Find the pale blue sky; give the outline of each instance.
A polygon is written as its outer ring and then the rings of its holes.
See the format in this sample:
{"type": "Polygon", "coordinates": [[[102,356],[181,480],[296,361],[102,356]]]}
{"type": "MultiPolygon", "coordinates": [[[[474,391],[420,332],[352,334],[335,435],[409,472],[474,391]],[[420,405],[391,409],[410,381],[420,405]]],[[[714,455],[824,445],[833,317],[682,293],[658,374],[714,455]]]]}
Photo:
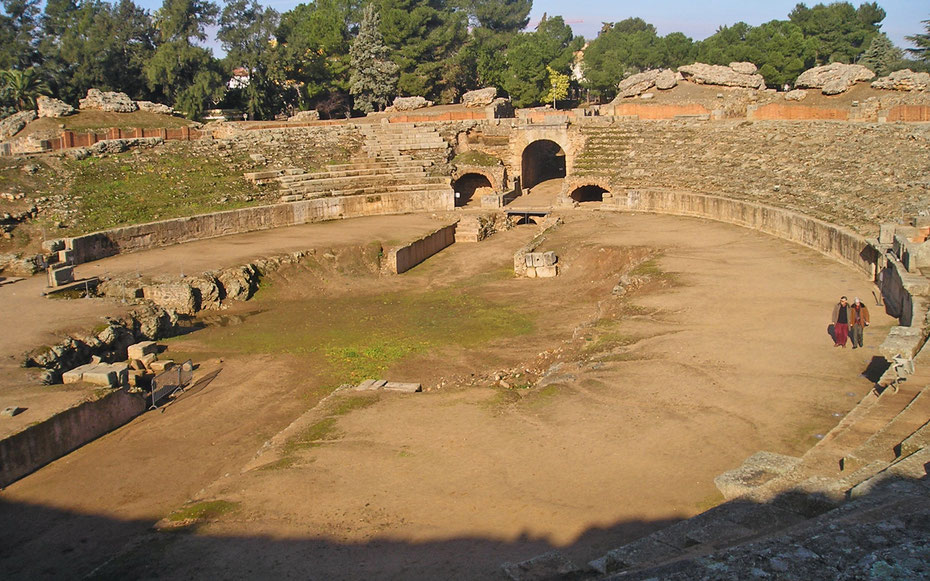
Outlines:
{"type": "MultiPolygon", "coordinates": [[[[796,5],[798,0],[705,0],[698,2],[691,0],[655,0],[651,1],[591,0],[570,2],[563,0],[534,0],[531,15],[531,25],[535,24],[545,11],[551,16],[560,15],[571,25],[576,35],[581,35],[590,40],[595,38],[602,22],[616,22],[631,17],[639,17],[654,25],[662,36],[678,31],[696,40],[701,40],[713,34],[719,26],[742,21],[755,26],[774,19],[783,20],[796,5]]],[[[903,37],[924,32],[921,21],[930,19],[930,0],[876,0],[887,14],[881,28],[897,46],[904,48],[912,46],[903,37]]],[[[284,12],[301,3],[297,0],[258,0],[263,5],[284,12]]],[[[135,0],[143,7],[153,11],[161,6],[161,0],[135,0]]],[[[808,7],[831,0],[807,1],[808,7]]],[[[859,6],[863,0],[850,0],[854,6],[859,6]]],[[[214,0],[222,6],[223,0],[214,0]]]]}

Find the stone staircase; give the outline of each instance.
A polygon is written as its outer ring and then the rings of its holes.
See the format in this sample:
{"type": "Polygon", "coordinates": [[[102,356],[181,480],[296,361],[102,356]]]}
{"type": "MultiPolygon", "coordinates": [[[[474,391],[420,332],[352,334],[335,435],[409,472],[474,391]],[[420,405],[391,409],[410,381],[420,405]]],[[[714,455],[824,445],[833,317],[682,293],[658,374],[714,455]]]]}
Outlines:
{"type": "Polygon", "coordinates": [[[435,128],[413,124],[379,125],[372,124],[358,126],[365,140],[361,151],[366,155],[353,163],[328,166],[325,170],[312,172],[290,169],[275,178],[280,185],[282,203],[316,198],[397,193],[451,192],[450,181],[446,169],[451,149],[435,128]]]}
{"type": "MultiPolygon", "coordinates": [[[[916,372],[894,386],[893,369],[823,438],[799,459],[762,452],[749,458],[741,468],[721,475],[716,481],[728,500],[719,506],[610,551],[583,567],[566,567],[566,558],[553,560],[550,554],[505,569],[512,579],[548,578],[546,568],[558,562],[560,573],[550,578],[593,579],[626,579],[833,578],[862,559],[879,559],[885,552],[900,560],[900,551],[915,551],[922,556],[916,572],[930,577],[930,479],[930,343],[915,358],[916,372]],[[737,482],[742,486],[723,486],[727,482],[737,482]],[[850,537],[849,528],[855,528],[857,534],[850,537]]],[[[903,578],[915,578],[910,564],[903,578]]]]}

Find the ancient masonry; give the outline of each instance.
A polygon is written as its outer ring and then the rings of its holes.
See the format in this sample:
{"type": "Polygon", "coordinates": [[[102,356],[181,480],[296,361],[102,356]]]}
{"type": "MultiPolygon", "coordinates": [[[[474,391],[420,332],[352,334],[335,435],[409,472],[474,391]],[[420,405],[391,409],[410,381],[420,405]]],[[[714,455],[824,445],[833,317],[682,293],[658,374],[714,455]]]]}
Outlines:
{"type": "MultiPolygon", "coordinates": [[[[889,309],[899,320],[880,348],[891,366],[870,394],[813,448],[798,459],[761,452],[716,481],[728,501],[709,511],[611,551],[588,564],[576,564],[557,552],[502,567],[509,578],[697,578],[716,575],[731,578],[790,575],[800,579],[830,576],[842,569],[847,548],[862,556],[861,568],[882,560],[915,574],[927,544],[917,524],[930,518],[925,468],[930,461],[930,317],[930,195],[925,174],[930,151],[930,127],[883,123],[709,121],[693,116],[649,123],[622,117],[589,118],[541,113],[518,119],[447,120],[274,129],[282,139],[299,143],[330,131],[351,132],[365,144],[355,162],[315,172],[277,166],[245,177],[280,183],[280,204],[117,229],[62,241],[66,259],[77,264],[106,256],[194,239],[336,218],[421,211],[448,213],[451,224],[411,245],[406,259],[397,250],[395,271],[454,242],[479,241],[495,228],[487,208],[502,208],[550,177],[563,178],[554,208],[573,212],[579,203],[596,202],[600,211],[640,211],[702,217],[749,227],[813,248],[858,270],[878,283],[889,309]],[[465,178],[488,183],[479,203],[456,211],[456,183],[465,178]],[[453,158],[469,152],[481,153],[457,168],[453,158]],[[823,539],[841,527],[845,539],[823,539]],[[895,511],[872,510],[894,500],[895,511]],[[881,539],[869,532],[881,528],[881,539]]],[[[180,281],[102,281],[100,293],[144,300],[145,315],[113,324],[93,337],[75,338],[30,357],[29,364],[44,367],[52,380],[101,351],[121,352],[140,339],[156,339],[177,324],[177,313],[190,313],[233,299],[250,297],[262,272],[303,258],[291,256],[180,281]]],[[[555,276],[559,258],[545,250],[546,231],[559,225],[551,216],[538,237],[514,255],[514,271],[518,276],[555,276]]],[[[234,147],[260,148],[260,131],[219,135],[234,147]]],[[[415,390],[416,385],[390,386],[374,379],[359,388],[415,390]]],[[[67,285],[68,273],[63,270],[54,280],[67,285]]]]}

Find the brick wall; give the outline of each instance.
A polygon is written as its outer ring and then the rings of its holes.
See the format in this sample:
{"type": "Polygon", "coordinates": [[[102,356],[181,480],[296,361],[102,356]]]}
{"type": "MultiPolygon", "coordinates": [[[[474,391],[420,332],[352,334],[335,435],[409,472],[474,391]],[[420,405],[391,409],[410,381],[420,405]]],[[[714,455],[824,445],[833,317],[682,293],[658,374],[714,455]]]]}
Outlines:
{"type": "Polygon", "coordinates": [[[832,120],[845,121],[849,120],[849,109],[827,108],[771,103],[767,105],[751,108],[747,112],[747,118],[755,120],[832,120]]]}

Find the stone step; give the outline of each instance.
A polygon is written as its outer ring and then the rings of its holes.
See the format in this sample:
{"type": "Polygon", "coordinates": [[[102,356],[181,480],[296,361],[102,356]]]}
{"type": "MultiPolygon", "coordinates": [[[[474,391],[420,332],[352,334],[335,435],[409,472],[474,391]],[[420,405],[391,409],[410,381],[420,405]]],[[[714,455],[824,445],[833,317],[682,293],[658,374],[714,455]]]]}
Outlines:
{"type": "Polygon", "coordinates": [[[840,467],[839,460],[848,453],[864,443],[869,437],[889,422],[906,407],[917,394],[918,390],[902,387],[897,394],[890,389],[886,389],[879,395],[875,395],[874,390],[869,392],[847,416],[819,442],[804,455],[805,463],[810,464],[832,465],[837,471],[840,467]]]}
{"type": "Polygon", "coordinates": [[[842,471],[855,470],[876,460],[891,463],[896,457],[895,448],[922,426],[930,416],[930,388],[924,388],[908,403],[906,407],[887,423],[873,434],[861,445],[844,457],[841,462],[842,471]]]}
{"type": "Polygon", "coordinates": [[[334,184],[371,182],[390,179],[397,180],[408,180],[425,178],[427,174],[422,169],[411,171],[402,171],[388,172],[379,170],[368,172],[355,176],[323,176],[316,174],[306,174],[302,176],[296,176],[282,177],[277,181],[283,186],[313,183],[326,187],[334,184]]]}
{"type": "Polygon", "coordinates": [[[286,192],[281,195],[279,199],[280,202],[290,202],[327,197],[345,197],[365,195],[380,195],[396,193],[405,193],[409,194],[424,193],[452,193],[451,187],[440,185],[430,185],[407,184],[403,185],[377,188],[367,188],[362,190],[352,191],[347,190],[331,192],[312,192],[308,193],[296,192],[286,192]]]}
{"type": "Polygon", "coordinates": [[[604,556],[589,563],[590,567],[601,574],[611,574],[652,565],[679,558],[691,552],[707,551],[722,545],[730,545],[802,522],[807,519],[793,512],[776,506],[737,500],[733,500],[608,552],[604,556]]]}
{"type": "Polygon", "coordinates": [[[929,420],[903,440],[895,450],[898,458],[903,458],[913,454],[923,448],[930,448],[930,420],[929,420]]]}
{"type": "Polygon", "coordinates": [[[398,191],[407,191],[412,189],[441,187],[446,188],[450,187],[447,178],[438,177],[434,178],[425,177],[418,180],[405,181],[391,180],[382,180],[370,183],[349,182],[338,187],[323,187],[315,186],[312,182],[307,184],[298,184],[281,188],[281,194],[294,194],[298,193],[311,194],[317,193],[324,195],[356,195],[381,193],[389,190],[398,191]]]}
{"type": "Polygon", "coordinates": [[[878,473],[858,484],[849,491],[849,498],[858,498],[867,495],[880,485],[893,480],[904,479],[920,479],[928,476],[927,468],[930,464],[930,447],[924,447],[905,457],[900,458],[878,473]]]}

